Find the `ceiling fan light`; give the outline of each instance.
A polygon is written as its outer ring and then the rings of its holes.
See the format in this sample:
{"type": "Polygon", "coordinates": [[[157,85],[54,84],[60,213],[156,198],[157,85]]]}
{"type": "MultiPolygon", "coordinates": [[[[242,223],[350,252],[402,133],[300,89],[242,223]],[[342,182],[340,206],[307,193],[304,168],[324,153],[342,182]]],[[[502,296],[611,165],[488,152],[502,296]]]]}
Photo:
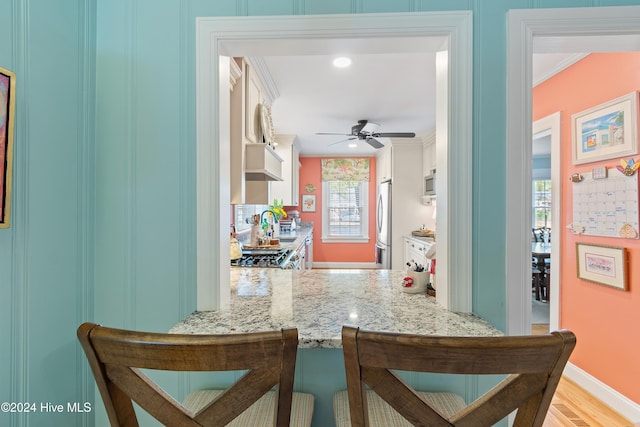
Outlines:
{"type": "Polygon", "coordinates": [[[333,65],[338,68],[345,68],[351,65],[351,59],[347,57],[338,57],[333,60],[333,65]]]}

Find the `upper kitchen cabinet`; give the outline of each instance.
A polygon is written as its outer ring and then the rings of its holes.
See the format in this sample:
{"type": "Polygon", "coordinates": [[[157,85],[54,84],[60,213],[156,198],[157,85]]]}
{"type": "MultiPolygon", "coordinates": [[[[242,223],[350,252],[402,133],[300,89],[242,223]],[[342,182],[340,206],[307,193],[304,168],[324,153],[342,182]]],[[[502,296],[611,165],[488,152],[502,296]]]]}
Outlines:
{"type": "Polygon", "coordinates": [[[274,98],[273,91],[268,89],[258,71],[259,67],[259,60],[248,58],[233,58],[231,62],[232,88],[230,100],[230,151],[231,158],[230,195],[232,204],[268,204],[272,198],[270,194],[270,181],[282,179],[282,158],[270,147],[272,128],[269,107],[274,98]]]}
{"type": "Polygon", "coordinates": [[[275,151],[283,158],[282,167],[282,181],[277,181],[271,182],[271,192],[272,197],[283,201],[284,205],[291,206],[297,206],[299,203],[299,172],[300,168],[299,155],[299,145],[295,135],[275,135],[274,139],[277,144],[275,151]]]}
{"type": "Polygon", "coordinates": [[[425,138],[423,145],[423,176],[428,176],[432,174],[436,168],[436,150],[435,133],[433,137],[429,137],[425,138]]]}
{"type": "Polygon", "coordinates": [[[383,148],[379,150],[376,156],[376,178],[378,183],[392,179],[393,163],[393,148],[391,144],[389,144],[383,148]]]}
{"type": "Polygon", "coordinates": [[[244,111],[245,118],[244,135],[247,141],[253,143],[262,142],[261,121],[261,107],[263,100],[261,85],[256,73],[250,65],[243,60],[244,80],[246,99],[244,111]]]}
{"type": "MultiPolygon", "coordinates": [[[[422,173],[425,178],[436,174],[436,150],[435,131],[433,134],[426,137],[423,143],[422,157],[423,169],[422,173]]],[[[422,197],[422,203],[430,207],[433,203],[435,196],[425,194],[422,197]]],[[[427,187],[427,183],[425,179],[424,184],[425,188],[424,189],[426,193],[427,187]]]]}

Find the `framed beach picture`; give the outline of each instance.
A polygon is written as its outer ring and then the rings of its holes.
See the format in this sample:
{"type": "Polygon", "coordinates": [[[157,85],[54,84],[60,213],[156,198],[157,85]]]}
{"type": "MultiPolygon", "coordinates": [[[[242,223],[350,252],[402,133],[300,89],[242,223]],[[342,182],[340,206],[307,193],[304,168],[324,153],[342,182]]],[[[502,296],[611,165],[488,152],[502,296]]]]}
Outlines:
{"type": "Polygon", "coordinates": [[[572,115],[573,155],[573,164],[580,164],[637,154],[638,150],[637,135],[637,114],[638,92],[634,91],[628,94],[576,114],[572,115]]]}
{"type": "Polygon", "coordinates": [[[305,212],[315,212],[316,210],[316,195],[314,194],[303,194],[302,197],[302,211],[305,212]]]}
{"type": "Polygon", "coordinates": [[[622,290],[627,290],[627,253],[626,248],[594,245],[581,243],[576,243],[577,263],[577,272],[578,278],[615,288],[622,290]]]}
{"type": "Polygon", "coordinates": [[[0,67],[0,228],[8,228],[10,223],[10,211],[12,180],[13,146],[14,119],[15,109],[15,74],[5,69],[0,67]]]}

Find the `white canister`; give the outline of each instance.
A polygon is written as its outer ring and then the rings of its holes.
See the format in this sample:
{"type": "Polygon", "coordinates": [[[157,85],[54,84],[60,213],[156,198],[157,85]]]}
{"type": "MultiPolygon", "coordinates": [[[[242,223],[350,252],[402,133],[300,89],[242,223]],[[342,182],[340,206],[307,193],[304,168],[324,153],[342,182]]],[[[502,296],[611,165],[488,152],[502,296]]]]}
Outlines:
{"type": "Polygon", "coordinates": [[[403,292],[408,293],[421,293],[426,292],[428,286],[430,273],[427,271],[423,271],[419,272],[411,270],[407,270],[407,277],[411,279],[410,285],[405,283],[402,288],[403,292]]]}
{"type": "Polygon", "coordinates": [[[257,224],[253,224],[251,228],[250,241],[250,245],[253,246],[258,246],[259,244],[259,238],[261,233],[261,229],[260,225],[257,224]]]}

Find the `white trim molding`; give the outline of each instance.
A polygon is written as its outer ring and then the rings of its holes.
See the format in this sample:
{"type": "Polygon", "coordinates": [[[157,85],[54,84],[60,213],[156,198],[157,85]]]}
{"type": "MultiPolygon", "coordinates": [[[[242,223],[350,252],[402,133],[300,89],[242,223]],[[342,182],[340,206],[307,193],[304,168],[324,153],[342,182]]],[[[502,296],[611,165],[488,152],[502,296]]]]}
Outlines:
{"type": "Polygon", "coordinates": [[[472,71],[473,58],[472,27],[472,11],[287,16],[200,17],[196,19],[197,163],[197,310],[216,309],[229,298],[228,227],[230,221],[228,179],[229,157],[228,114],[219,102],[229,88],[228,64],[224,66],[224,59],[236,54],[234,47],[243,42],[258,41],[265,45],[267,41],[299,40],[317,43],[332,39],[372,39],[402,37],[436,37],[446,40],[443,52],[448,50],[449,70],[447,91],[450,115],[443,132],[447,137],[447,193],[439,206],[439,214],[449,216],[449,231],[455,235],[444,234],[443,239],[449,240],[444,257],[455,259],[455,263],[442,263],[449,282],[457,285],[442,291],[449,295],[448,308],[455,311],[471,312],[472,264],[471,256],[472,238],[471,226],[472,196],[472,71]],[[226,80],[220,79],[224,73],[226,80]]]}
{"type": "MultiPolygon", "coordinates": [[[[560,136],[561,116],[561,112],[557,112],[540,119],[533,123],[532,128],[533,136],[543,132],[549,132],[551,140],[551,177],[552,199],[552,208],[551,217],[556,219],[560,218],[560,203],[562,199],[562,186],[560,180],[560,167],[561,145],[560,136]]],[[[550,297],[550,319],[549,326],[550,330],[555,330],[559,328],[559,310],[561,297],[559,279],[559,269],[556,268],[551,270],[551,276],[549,293],[550,297]]],[[[560,243],[563,237],[561,233],[556,233],[551,241],[551,251],[555,265],[562,265],[562,254],[560,248],[560,243]]],[[[531,311],[531,304],[526,304],[526,307],[531,311]]],[[[531,324],[530,317],[527,323],[531,324]]]]}
{"type": "MultiPolygon", "coordinates": [[[[529,266],[530,262],[531,162],[532,140],[532,68],[534,37],[588,37],[593,38],[617,35],[623,37],[640,34],[640,7],[634,6],[614,7],[533,9],[509,10],[507,25],[507,117],[506,174],[509,178],[506,183],[506,206],[508,210],[506,225],[506,251],[507,333],[511,335],[526,334],[530,332],[530,325],[522,314],[530,302],[529,283],[531,279],[529,266]]],[[[609,38],[609,46],[616,48],[609,38]]]]}
{"type": "Polygon", "coordinates": [[[617,391],[571,363],[568,363],[565,368],[564,375],[599,400],[624,417],[631,421],[636,426],[640,425],[640,406],[617,391]]]}
{"type": "MultiPolygon", "coordinates": [[[[507,183],[506,202],[507,213],[506,236],[507,331],[509,335],[529,334],[531,325],[521,314],[531,302],[530,287],[530,255],[531,191],[532,112],[532,62],[534,50],[533,43],[535,37],[571,37],[578,39],[585,37],[596,38],[607,37],[612,50],[617,48],[611,43],[610,36],[618,36],[622,39],[640,35],[640,7],[633,6],[615,7],[567,8],[510,10],[508,14],[507,29],[507,121],[506,168],[507,183]]],[[[640,412],[637,405],[570,363],[564,373],[588,391],[634,422],[640,421],[640,412]]],[[[552,317],[551,322],[558,322],[552,317]]]]}

